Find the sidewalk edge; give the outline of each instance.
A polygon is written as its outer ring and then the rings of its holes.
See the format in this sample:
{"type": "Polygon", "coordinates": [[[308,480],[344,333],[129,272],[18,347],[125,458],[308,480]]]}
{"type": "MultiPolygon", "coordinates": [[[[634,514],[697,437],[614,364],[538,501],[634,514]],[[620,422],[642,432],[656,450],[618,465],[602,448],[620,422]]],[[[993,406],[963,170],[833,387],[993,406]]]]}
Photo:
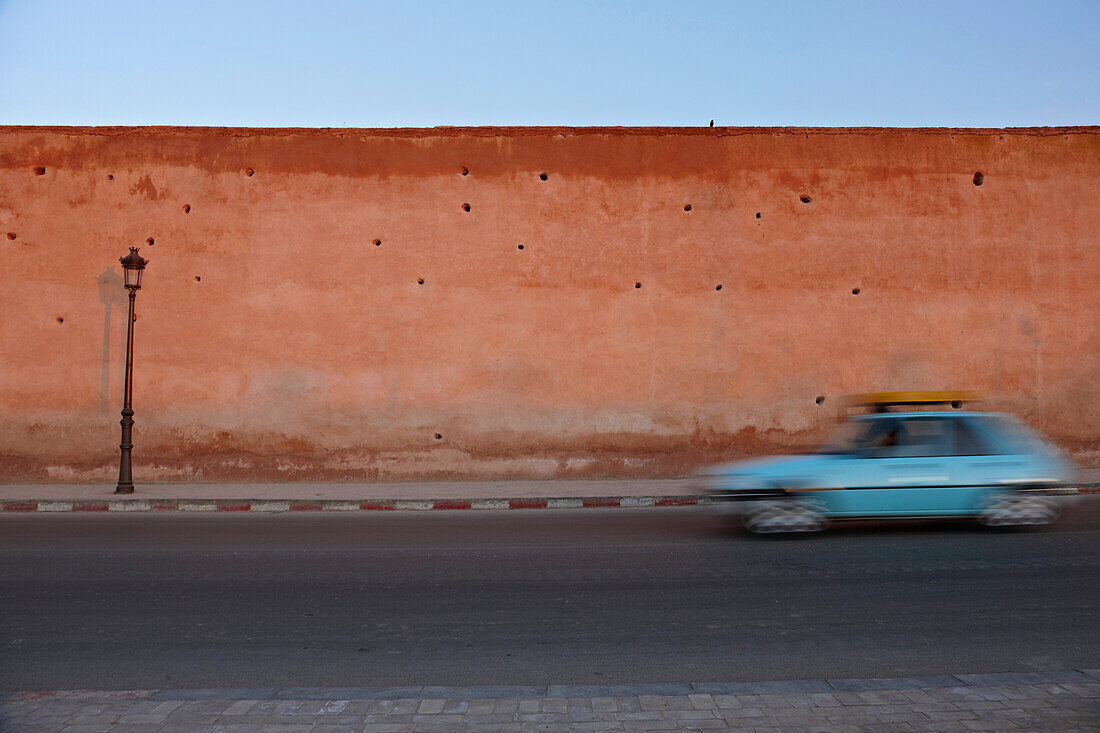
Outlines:
{"type": "Polygon", "coordinates": [[[354,511],[440,511],[463,510],[486,511],[495,510],[580,508],[621,508],[693,506],[711,503],[710,497],[701,495],[655,495],[657,496],[508,498],[491,498],[424,500],[397,499],[369,500],[314,499],[310,500],[230,499],[176,499],[60,500],[0,500],[0,513],[134,512],[167,511],[194,512],[241,512],[264,513],[354,511]]]}
{"type": "MultiPolygon", "coordinates": [[[[626,508],[695,506],[712,504],[715,500],[710,495],[651,495],[645,496],[534,497],[514,498],[425,499],[376,499],[358,500],[336,499],[246,499],[236,498],[214,499],[94,499],[37,500],[27,499],[0,500],[0,513],[136,512],[165,511],[196,512],[244,512],[261,513],[359,511],[435,511],[468,510],[480,511],[529,509],[626,508]]],[[[1059,490],[1060,494],[1087,495],[1100,494],[1100,484],[1090,484],[1059,490]]]]}
{"type": "Polygon", "coordinates": [[[271,700],[434,699],[506,698],[511,697],[618,697],[636,695],[730,694],[737,695],[778,694],[800,694],[928,689],[975,688],[1021,685],[1067,685],[1091,684],[1100,681],[1100,669],[1067,670],[1062,671],[973,674],[962,673],[926,677],[784,680],[749,682],[714,682],[548,685],[393,686],[381,687],[335,688],[270,687],[250,689],[232,688],[110,690],[0,691],[0,703],[57,698],[129,698],[161,701],[228,700],[271,700]]]}

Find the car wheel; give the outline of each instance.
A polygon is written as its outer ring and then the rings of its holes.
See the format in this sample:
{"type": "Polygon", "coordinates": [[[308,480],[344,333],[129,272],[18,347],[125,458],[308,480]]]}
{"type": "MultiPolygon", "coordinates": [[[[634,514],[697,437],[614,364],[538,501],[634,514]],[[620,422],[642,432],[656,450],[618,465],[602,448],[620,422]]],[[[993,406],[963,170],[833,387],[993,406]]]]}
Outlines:
{"type": "Polygon", "coordinates": [[[986,526],[995,527],[1038,525],[1050,524],[1058,518],[1058,509],[1054,502],[1046,498],[1037,496],[1014,496],[997,500],[986,509],[979,517],[979,522],[986,526]]]}
{"type": "Polygon", "coordinates": [[[761,534],[803,532],[816,532],[825,529],[828,524],[826,517],[818,511],[816,507],[806,502],[790,500],[753,502],[747,509],[742,520],[744,528],[752,533],[761,534]]]}

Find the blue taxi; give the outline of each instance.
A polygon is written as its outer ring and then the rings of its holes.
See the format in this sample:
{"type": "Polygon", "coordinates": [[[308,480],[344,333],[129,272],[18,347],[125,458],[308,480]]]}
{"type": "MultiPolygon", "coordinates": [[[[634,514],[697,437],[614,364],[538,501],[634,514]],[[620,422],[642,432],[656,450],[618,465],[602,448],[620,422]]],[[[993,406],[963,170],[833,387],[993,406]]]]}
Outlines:
{"type": "Polygon", "coordinates": [[[747,530],[758,533],[818,531],[834,520],[877,518],[923,518],[972,517],[989,526],[1048,524],[1059,515],[1053,495],[1072,478],[1073,467],[1051,446],[1013,417],[1003,414],[960,409],[978,397],[970,392],[892,392],[855,397],[850,404],[873,412],[851,416],[825,444],[809,455],[758,458],[711,467],[702,472],[703,488],[723,512],[738,516],[747,530]]]}

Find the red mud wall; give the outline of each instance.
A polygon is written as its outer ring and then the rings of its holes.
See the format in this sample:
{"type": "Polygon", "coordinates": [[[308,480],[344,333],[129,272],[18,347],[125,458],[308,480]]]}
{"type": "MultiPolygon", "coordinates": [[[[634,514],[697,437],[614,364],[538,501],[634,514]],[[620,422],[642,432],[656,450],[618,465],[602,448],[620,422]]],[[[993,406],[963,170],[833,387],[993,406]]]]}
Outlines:
{"type": "Polygon", "coordinates": [[[0,128],[0,481],[112,481],[116,474],[126,302],[118,258],[136,245],[150,261],[138,300],[135,346],[136,480],[335,480],[679,474],[717,458],[803,445],[824,431],[844,393],[910,387],[982,389],[1091,463],[1100,444],[1100,129],[971,130],[785,129],[592,129],[269,130],[158,128],[0,128]]]}

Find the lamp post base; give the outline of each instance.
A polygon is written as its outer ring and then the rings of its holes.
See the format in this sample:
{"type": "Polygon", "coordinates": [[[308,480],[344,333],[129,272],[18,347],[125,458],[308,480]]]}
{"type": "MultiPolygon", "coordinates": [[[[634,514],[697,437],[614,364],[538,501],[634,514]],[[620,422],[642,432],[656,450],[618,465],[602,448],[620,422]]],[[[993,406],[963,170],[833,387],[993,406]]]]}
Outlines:
{"type": "Polygon", "coordinates": [[[133,411],[128,406],[123,409],[121,422],[122,432],[122,439],[120,443],[120,462],[119,479],[114,494],[133,494],[134,486],[132,478],[131,461],[132,441],[133,411]]]}

